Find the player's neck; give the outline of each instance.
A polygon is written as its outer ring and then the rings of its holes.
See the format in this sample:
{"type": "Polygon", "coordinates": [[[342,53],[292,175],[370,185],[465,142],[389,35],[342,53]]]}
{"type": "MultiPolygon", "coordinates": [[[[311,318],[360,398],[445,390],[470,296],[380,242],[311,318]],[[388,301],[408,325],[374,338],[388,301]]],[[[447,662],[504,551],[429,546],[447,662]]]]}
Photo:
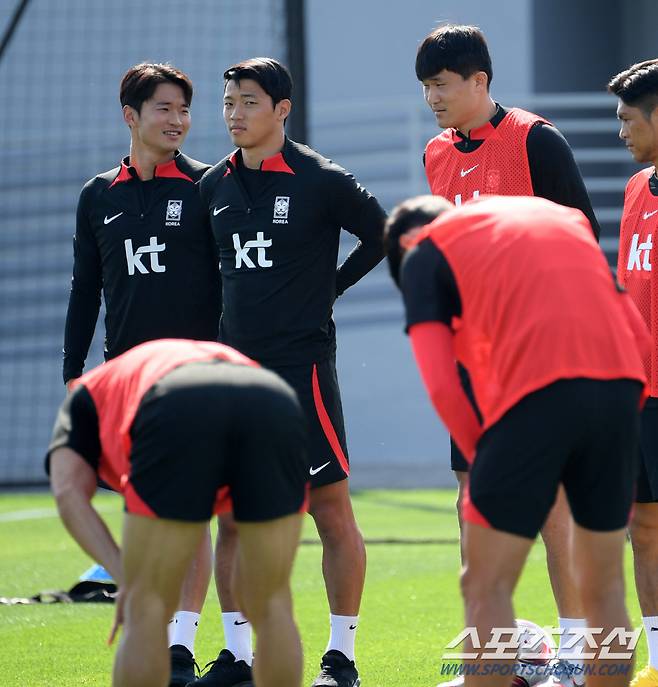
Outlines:
{"type": "Polygon", "coordinates": [[[455,128],[470,138],[470,132],[483,126],[494,116],[497,110],[497,105],[489,95],[486,99],[467,121],[455,128]]]}
{"type": "Polygon", "coordinates": [[[285,134],[283,129],[265,141],[255,146],[241,149],[243,163],[246,168],[251,169],[260,169],[261,163],[266,159],[275,155],[280,152],[283,148],[285,140],[285,134]]]}
{"type": "Polygon", "coordinates": [[[130,165],[136,169],[140,179],[144,181],[151,180],[154,176],[156,166],[170,161],[175,157],[175,152],[167,152],[155,151],[136,144],[133,140],[131,143],[129,159],[130,165]]]}

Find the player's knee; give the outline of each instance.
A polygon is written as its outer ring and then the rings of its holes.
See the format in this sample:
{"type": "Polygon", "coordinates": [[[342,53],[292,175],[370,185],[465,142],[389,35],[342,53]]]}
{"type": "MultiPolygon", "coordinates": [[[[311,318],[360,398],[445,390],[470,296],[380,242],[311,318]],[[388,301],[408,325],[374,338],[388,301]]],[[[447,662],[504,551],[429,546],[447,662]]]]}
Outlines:
{"type": "Polygon", "coordinates": [[[591,615],[592,611],[596,611],[606,608],[609,604],[616,605],[624,598],[624,582],[616,572],[616,566],[611,566],[609,571],[599,569],[595,571],[576,571],[576,581],[579,594],[586,615],[591,615]]]}
{"type": "Polygon", "coordinates": [[[617,581],[612,580],[608,583],[604,583],[598,590],[589,586],[580,587],[580,597],[585,616],[592,617],[599,613],[605,612],[610,608],[616,608],[624,603],[624,595],[623,586],[617,581]]]}
{"type": "Polygon", "coordinates": [[[135,627],[141,626],[160,627],[168,622],[175,609],[175,601],[167,605],[165,598],[154,592],[137,586],[125,589],[125,612],[126,624],[135,627]]]}
{"type": "Polygon", "coordinates": [[[310,506],[309,511],[316,523],[318,529],[331,529],[333,524],[336,523],[336,527],[348,527],[355,522],[349,498],[344,492],[330,490],[326,492],[322,492],[323,488],[321,486],[320,490],[311,490],[310,506]]]}
{"type": "Polygon", "coordinates": [[[360,533],[351,509],[345,509],[341,505],[326,503],[314,509],[311,513],[315,521],[318,532],[323,543],[340,542],[357,538],[361,538],[360,533]]]}
{"type": "Polygon", "coordinates": [[[268,590],[262,588],[258,590],[241,588],[240,583],[236,583],[241,610],[247,619],[251,622],[257,632],[263,624],[276,618],[280,618],[282,614],[292,614],[292,607],[290,599],[289,583],[281,585],[277,588],[268,590]]]}
{"type": "Polygon", "coordinates": [[[630,532],[632,545],[634,552],[642,554],[653,551],[658,552],[658,520],[650,514],[646,513],[641,507],[635,509],[629,528],[630,532]]]}
{"type": "Polygon", "coordinates": [[[460,584],[463,597],[466,602],[477,603],[511,596],[513,589],[513,582],[508,580],[503,576],[495,574],[482,566],[466,566],[462,572],[460,579],[460,584]]]}

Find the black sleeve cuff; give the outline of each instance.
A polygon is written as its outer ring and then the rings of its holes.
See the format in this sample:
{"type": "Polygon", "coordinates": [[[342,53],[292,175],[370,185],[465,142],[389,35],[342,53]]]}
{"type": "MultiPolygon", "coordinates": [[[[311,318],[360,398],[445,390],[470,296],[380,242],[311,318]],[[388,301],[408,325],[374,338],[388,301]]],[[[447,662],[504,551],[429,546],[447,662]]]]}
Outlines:
{"type": "Polygon", "coordinates": [[[425,322],[438,322],[450,326],[453,318],[461,313],[461,304],[454,275],[444,255],[430,239],[425,239],[406,254],[402,262],[400,284],[406,310],[406,332],[413,325],[425,322]]]}
{"type": "Polygon", "coordinates": [[[46,453],[44,464],[45,472],[49,475],[50,465],[50,456],[55,449],[68,447],[77,453],[97,472],[101,453],[98,417],[94,402],[89,392],[84,386],[80,385],[65,398],[59,410],[54,426],[51,440],[46,453]]]}

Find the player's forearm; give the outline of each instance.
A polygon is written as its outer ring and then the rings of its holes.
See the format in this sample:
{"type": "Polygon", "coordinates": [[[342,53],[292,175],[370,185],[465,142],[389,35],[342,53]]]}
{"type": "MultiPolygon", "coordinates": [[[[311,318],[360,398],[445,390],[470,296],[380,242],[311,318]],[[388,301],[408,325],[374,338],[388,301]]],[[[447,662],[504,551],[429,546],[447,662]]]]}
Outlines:
{"type": "Polygon", "coordinates": [[[72,289],[70,296],[66,319],[63,354],[63,377],[65,383],[81,375],[93,336],[100,307],[100,295],[92,292],[88,294],[72,289]]]}
{"type": "Polygon", "coordinates": [[[452,341],[452,334],[446,325],[436,322],[428,322],[411,326],[409,331],[415,357],[425,386],[435,409],[445,424],[458,447],[469,462],[473,459],[477,442],[481,434],[481,426],[475,413],[462,388],[455,363],[452,341]]]}
{"type": "Polygon", "coordinates": [[[338,297],[367,274],[383,259],[384,255],[383,242],[378,237],[364,241],[360,240],[344,261],[337,271],[336,282],[336,293],[338,297]]]}
{"type": "Polygon", "coordinates": [[[594,235],[598,242],[600,235],[600,226],[594,213],[588,193],[572,151],[568,143],[561,133],[551,126],[540,125],[532,128],[527,139],[527,152],[534,194],[559,204],[581,210],[589,220],[594,235]]]}
{"type": "Polygon", "coordinates": [[[108,571],[116,583],[120,584],[121,576],[120,550],[107,526],[91,503],[86,494],[74,489],[63,489],[56,497],[57,506],[61,518],[70,534],[83,550],[108,571]]]}

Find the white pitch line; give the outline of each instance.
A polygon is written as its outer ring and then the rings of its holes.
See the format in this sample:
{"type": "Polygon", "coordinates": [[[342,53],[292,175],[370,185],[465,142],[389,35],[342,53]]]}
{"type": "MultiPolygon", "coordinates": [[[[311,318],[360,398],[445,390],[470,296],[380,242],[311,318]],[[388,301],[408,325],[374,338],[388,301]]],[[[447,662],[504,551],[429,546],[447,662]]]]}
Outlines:
{"type": "Polygon", "coordinates": [[[52,508],[40,509],[24,510],[4,513],[0,513],[0,523],[5,522],[12,522],[56,517],[58,514],[56,510],[52,508]]]}
{"type": "MultiPolygon", "coordinates": [[[[6,512],[8,513],[0,513],[0,523],[25,521],[50,518],[58,517],[58,511],[54,508],[43,508],[41,509],[34,509],[6,512]]],[[[117,509],[116,507],[108,506],[94,506],[98,512],[109,512],[117,509]]]]}

